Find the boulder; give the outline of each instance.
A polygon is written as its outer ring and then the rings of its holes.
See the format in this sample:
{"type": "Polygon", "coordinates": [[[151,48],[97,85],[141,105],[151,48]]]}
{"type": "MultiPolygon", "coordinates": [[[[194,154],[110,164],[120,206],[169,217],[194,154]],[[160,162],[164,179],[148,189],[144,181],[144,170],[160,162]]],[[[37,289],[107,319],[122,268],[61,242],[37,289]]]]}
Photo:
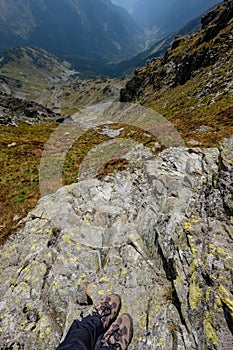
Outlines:
{"type": "Polygon", "coordinates": [[[28,101],[13,97],[13,95],[4,93],[4,94],[0,92],[0,125],[15,126],[21,124],[27,124],[31,125],[36,124],[43,122],[47,122],[48,123],[52,121],[58,121],[59,123],[62,118],[60,114],[55,113],[51,110],[37,103],[32,101],[28,101]]]}

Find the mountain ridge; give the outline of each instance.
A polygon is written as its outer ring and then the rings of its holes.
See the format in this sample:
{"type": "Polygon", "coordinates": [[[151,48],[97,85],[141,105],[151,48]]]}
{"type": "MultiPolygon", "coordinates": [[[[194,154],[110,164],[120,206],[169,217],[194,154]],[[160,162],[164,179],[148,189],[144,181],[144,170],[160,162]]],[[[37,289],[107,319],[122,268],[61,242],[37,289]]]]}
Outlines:
{"type": "Polygon", "coordinates": [[[202,29],[189,37],[181,36],[176,38],[171,47],[162,58],[157,58],[147,65],[136,70],[133,77],[126,84],[125,88],[121,90],[120,100],[124,102],[137,101],[156,110],[174,123],[185,136],[198,143],[203,141],[202,135],[206,135],[207,144],[215,143],[223,138],[226,131],[226,136],[230,136],[232,132],[230,118],[233,104],[232,97],[233,88],[232,83],[232,34],[233,0],[224,2],[205,15],[202,19],[202,29]],[[201,129],[204,124],[206,132],[202,134],[201,129]],[[186,118],[190,119],[187,126],[186,118]]]}
{"type": "MultiPolygon", "coordinates": [[[[218,55],[207,51],[211,49],[207,45],[212,41],[218,43],[217,35],[221,36],[221,32],[224,28],[228,28],[226,34],[222,36],[229,41],[225,42],[225,47],[221,49],[221,54],[223,54],[231,49],[231,32],[233,12],[233,0],[225,1],[225,2],[204,15],[201,20],[202,24],[202,29],[190,36],[178,36],[174,41],[171,48],[166,51],[164,57],[156,59],[146,67],[144,67],[140,70],[136,71],[136,75],[135,79],[140,81],[143,84],[143,74],[150,73],[155,74],[154,78],[156,78],[157,69],[158,65],[162,67],[173,60],[175,65],[174,70],[175,75],[172,77],[171,82],[166,81],[166,88],[173,87],[180,84],[182,85],[190,79],[195,70],[209,65],[213,65],[218,59],[218,55]],[[200,50],[206,50],[202,55],[195,60],[195,55],[200,50]],[[142,73],[142,75],[139,79],[140,73],[142,73]],[[214,57],[208,57],[212,55],[214,57]]],[[[135,91],[135,95],[129,96],[129,101],[136,97],[142,85],[135,91]]],[[[122,91],[122,101],[124,101],[124,91],[122,91]]],[[[160,85],[157,86],[158,90],[160,89],[160,85]]],[[[127,99],[126,94],[125,96],[125,102],[127,99]]],[[[151,82],[145,81],[146,84],[151,82]]],[[[169,71],[167,75],[169,79],[169,71]]]]}
{"type": "Polygon", "coordinates": [[[94,59],[102,59],[103,61],[114,60],[119,60],[123,57],[128,57],[140,50],[140,35],[142,34],[137,26],[126,10],[112,4],[111,1],[101,0],[93,2],[90,0],[62,0],[53,3],[49,0],[19,0],[16,5],[13,0],[9,0],[7,4],[2,0],[0,2],[0,33],[2,38],[0,46],[1,50],[10,46],[39,46],[61,56],[75,56],[86,57],[94,59]]]}

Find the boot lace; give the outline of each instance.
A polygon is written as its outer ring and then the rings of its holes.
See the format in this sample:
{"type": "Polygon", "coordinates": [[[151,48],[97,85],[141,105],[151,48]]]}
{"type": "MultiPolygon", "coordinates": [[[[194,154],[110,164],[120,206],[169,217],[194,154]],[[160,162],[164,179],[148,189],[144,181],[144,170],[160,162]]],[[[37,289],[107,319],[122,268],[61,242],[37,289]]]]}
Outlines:
{"type": "Polygon", "coordinates": [[[106,334],[104,340],[103,338],[103,343],[111,349],[116,350],[121,350],[121,344],[117,342],[120,340],[120,339],[122,335],[122,330],[120,329],[118,324],[114,325],[113,324],[111,331],[110,331],[106,334]],[[116,341],[113,343],[110,342],[110,338],[113,336],[114,340],[116,341]]]}
{"type": "Polygon", "coordinates": [[[111,315],[111,311],[114,306],[115,305],[110,305],[108,301],[101,303],[100,307],[99,308],[95,308],[94,312],[93,310],[93,315],[97,316],[104,320],[107,317],[111,315]]]}

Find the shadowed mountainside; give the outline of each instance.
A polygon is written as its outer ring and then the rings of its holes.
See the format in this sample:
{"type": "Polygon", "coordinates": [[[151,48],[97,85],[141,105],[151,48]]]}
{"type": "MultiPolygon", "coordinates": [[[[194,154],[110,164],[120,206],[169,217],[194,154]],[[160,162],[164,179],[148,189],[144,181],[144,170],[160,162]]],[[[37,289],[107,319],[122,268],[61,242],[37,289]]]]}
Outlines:
{"type": "Polygon", "coordinates": [[[58,1],[42,0],[20,0],[16,2],[13,0],[6,1],[0,0],[0,27],[1,41],[0,50],[10,46],[38,46],[48,50],[58,55],[68,57],[74,62],[78,60],[83,61],[87,60],[90,64],[97,65],[110,60],[117,61],[129,57],[138,52],[141,48],[142,33],[127,11],[119,7],[114,5],[108,0],[62,0],[58,1]]]}
{"type": "Polygon", "coordinates": [[[232,69],[232,35],[233,1],[226,1],[202,17],[202,29],[196,33],[187,37],[181,35],[175,39],[171,48],[167,50],[163,58],[157,58],[147,65],[136,70],[133,77],[127,82],[125,88],[121,90],[120,101],[139,101],[146,106],[151,107],[163,115],[177,127],[185,138],[198,143],[202,138],[203,134],[206,134],[206,141],[210,144],[232,134],[232,84],[233,80],[232,69]]]}

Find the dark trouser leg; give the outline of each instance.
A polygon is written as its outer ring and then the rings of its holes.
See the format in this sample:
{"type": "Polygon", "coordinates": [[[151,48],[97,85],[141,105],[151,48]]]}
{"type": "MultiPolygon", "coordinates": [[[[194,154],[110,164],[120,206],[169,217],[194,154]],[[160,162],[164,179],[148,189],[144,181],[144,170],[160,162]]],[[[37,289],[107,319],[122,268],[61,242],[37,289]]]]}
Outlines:
{"type": "Polygon", "coordinates": [[[95,347],[95,350],[109,350],[109,347],[106,346],[100,343],[95,347]]]}
{"type": "Polygon", "coordinates": [[[94,316],[88,316],[84,318],[83,317],[82,321],[76,320],[73,322],[64,340],[58,347],[56,350],[94,350],[95,343],[97,339],[100,335],[104,333],[102,322],[98,317],[94,316]]]}

